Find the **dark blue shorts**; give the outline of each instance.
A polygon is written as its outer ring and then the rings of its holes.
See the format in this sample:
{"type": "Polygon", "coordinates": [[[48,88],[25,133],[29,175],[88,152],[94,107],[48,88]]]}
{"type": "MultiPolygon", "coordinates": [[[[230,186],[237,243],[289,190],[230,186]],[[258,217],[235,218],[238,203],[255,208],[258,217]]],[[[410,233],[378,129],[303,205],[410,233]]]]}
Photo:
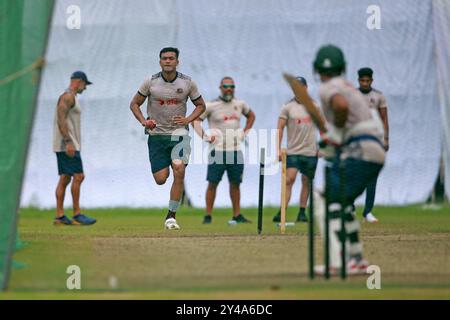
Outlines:
{"type": "Polygon", "coordinates": [[[190,136],[153,135],[149,135],[148,142],[149,157],[152,174],[170,166],[173,160],[180,159],[187,165],[189,160],[191,150],[190,145],[190,136]]]}
{"type": "Polygon", "coordinates": [[[73,176],[74,174],[83,173],[83,168],[81,156],[79,151],[76,151],[74,157],[72,158],[68,156],[65,152],[56,152],[58,169],[58,174],[61,175],[66,175],[73,176]]]}
{"type": "Polygon", "coordinates": [[[318,160],[317,156],[290,155],[287,155],[286,164],[286,168],[295,168],[299,170],[301,174],[305,175],[306,176],[311,179],[313,179],[314,178],[318,160]]]}
{"type": "Polygon", "coordinates": [[[329,183],[329,188],[327,187],[329,194],[328,199],[330,203],[340,202],[345,201],[344,206],[352,204],[359,195],[361,195],[366,188],[379,174],[383,166],[384,165],[366,161],[349,158],[342,161],[343,167],[342,165],[344,184],[344,195],[343,199],[340,187],[341,176],[340,175],[339,164],[337,161],[326,164],[331,166],[329,179],[327,179],[327,183],[329,183]]]}
{"type": "Polygon", "coordinates": [[[230,184],[239,185],[242,181],[243,172],[244,168],[243,159],[243,155],[241,151],[228,151],[230,152],[218,151],[212,150],[209,158],[209,162],[207,172],[207,181],[214,184],[218,184],[221,180],[225,171],[227,172],[228,179],[230,184]]]}

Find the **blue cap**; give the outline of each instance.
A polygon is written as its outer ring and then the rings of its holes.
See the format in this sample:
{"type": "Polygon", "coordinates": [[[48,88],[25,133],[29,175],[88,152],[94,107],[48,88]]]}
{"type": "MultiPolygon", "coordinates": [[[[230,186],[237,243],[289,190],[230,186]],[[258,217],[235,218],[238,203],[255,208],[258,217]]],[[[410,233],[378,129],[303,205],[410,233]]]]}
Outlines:
{"type": "Polygon", "coordinates": [[[296,77],[296,79],[300,81],[304,86],[307,86],[307,82],[305,78],[300,76],[296,77]]]}
{"type": "Polygon", "coordinates": [[[93,83],[89,81],[86,74],[82,71],[76,71],[71,75],[71,79],[80,79],[86,82],[87,85],[89,85],[93,83]]]}

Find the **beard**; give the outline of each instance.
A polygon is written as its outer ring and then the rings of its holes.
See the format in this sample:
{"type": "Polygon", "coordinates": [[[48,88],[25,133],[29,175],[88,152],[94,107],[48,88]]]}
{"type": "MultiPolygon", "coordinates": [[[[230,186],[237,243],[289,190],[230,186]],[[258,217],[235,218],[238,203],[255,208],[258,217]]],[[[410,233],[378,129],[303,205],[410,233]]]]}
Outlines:
{"type": "Polygon", "coordinates": [[[222,94],[224,95],[220,96],[221,99],[226,102],[230,102],[233,98],[233,95],[231,94],[222,94]]]}
{"type": "Polygon", "coordinates": [[[370,92],[371,90],[372,92],[372,88],[371,87],[366,89],[364,88],[359,87],[361,88],[359,88],[360,92],[363,92],[361,93],[366,94],[370,92]]]}

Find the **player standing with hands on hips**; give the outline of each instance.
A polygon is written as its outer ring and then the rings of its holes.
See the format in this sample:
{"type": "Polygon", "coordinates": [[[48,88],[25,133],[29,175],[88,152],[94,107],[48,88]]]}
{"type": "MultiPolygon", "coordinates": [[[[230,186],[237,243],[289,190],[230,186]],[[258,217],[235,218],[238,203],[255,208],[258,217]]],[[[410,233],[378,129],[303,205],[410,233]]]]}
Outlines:
{"type": "Polygon", "coordinates": [[[168,47],[161,50],[159,56],[160,60],[161,72],[157,73],[145,80],[131,101],[130,108],[136,118],[142,126],[146,128],[149,134],[148,141],[149,158],[154,179],[158,185],[164,185],[169,175],[171,166],[174,178],[170,193],[168,212],[164,224],[166,229],[171,230],[181,229],[176,220],[176,213],[183,194],[185,171],[190,155],[190,138],[188,134],[188,125],[200,116],[205,110],[205,104],[195,82],[189,77],[177,71],[179,52],[177,48],[168,47]],[[186,104],[188,96],[195,106],[194,111],[186,118],[187,108],[186,104]],[[143,116],[140,107],[148,97],[147,108],[148,120],[143,116]]]}
{"type": "Polygon", "coordinates": [[[220,86],[221,94],[218,99],[206,104],[206,111],[194,123],[194,128],[200,137],[212,144],[209,153],[207,175],[208,186],[206,193],[206,214],[204,217],[203,224],[210,224],[212,221],[212,212],[216,194],[217,187],[222,178],[223,174],[227,172],[230,187],[229,191],[233,209],[233,223],[246,223],[251,222],[243,216],[240,211],[240,185],[242,181],[244,166],[244,161],[241,149],[241,144],[247,133],[252,127],[255,120],[255,115],[245,101],[234,98],[235,86],[234,80],[230,77],[224,77],[221,81],[220,86]],[[210,132],[209,136],[205,134],[200,121],[205,119],[209,120],[208,121],[210,132]],[[243,130],[240,127],[240,120],[242,115],[247,118],[246,124],[243,130]]]}

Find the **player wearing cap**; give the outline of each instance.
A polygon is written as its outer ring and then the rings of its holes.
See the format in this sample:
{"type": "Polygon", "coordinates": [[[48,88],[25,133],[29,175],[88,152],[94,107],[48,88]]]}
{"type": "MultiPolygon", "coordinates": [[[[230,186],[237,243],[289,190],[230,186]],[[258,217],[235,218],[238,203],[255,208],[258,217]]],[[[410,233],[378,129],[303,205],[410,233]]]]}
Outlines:
{"type": "Polygon", "coordinates": [[[58,171],[60,178],[56,190],[56,217],[54,221],[54,225],[90,225],[95,223],[96,219],[88,217],[81,213],[79,202],[80,194],[80,188],[85,176],[83,172],[82,160],[80,152],[81,148],[81,131],[80,124],[81,108],[77,98],[77,94],[82,94],[88,85],[93,84],[87,78],[86,74],[81,71],[77,71],[72,74],[69,87],[59,96],[54,119],[53,142],[53,150],[56,154],[57,159],[58,171]],[[66,188],[72,180],[71,190],[73,203],[73,220],[69,219],[64,213],[64,201],[66,188]]]}
{"type": "MultiPolygon", "coordinates": [[[[352,208],[353,202],[364,190],[371,181],[377,177],[383,166],[385,159],[385,151],[383,141],[383,130],[380,122],[374,118],[361,92],[343,77],[346,65],[343,53],[337,46],[327,45],[320,48],[313,63],[314,71],[319,74],[321,83],[319,93],[322,108],[327,124],[325,135],[329,145],[333,146],[335,153],[327,155],[327,163],[330,173],[326,180],[328,189],[326,202],[321,193],[315,192],[315,213],[317,214],[322,236],[325,229],[324,223],[325,205],[328,204],[329,222],[330,256],[330,272],[335,273],[342,267],[346,267],[348,274],[366,273],[368,263],[363,257],[363,248],[359,233],[360,227],[352,208]],[[346,241],[346,256],[347,266],[342,266],[341,253],[341,240],[343,236],[346,241]],[[345,235],[341,229],[341,211],[344,211],[345,235]],[[342,187],[340,181],[344,179],[342,187]]],[[[323,266],[318,266],[316,271],[320,273],[324,271],[323,266]]]]}
{"type": "MultiPolygon", "coordinates": [[[[309,194],[309,181],[314,178],[318,160],[317,153],[317,139],[318,131],[313,123],[309,114],[303,105],[293,98],[281,108],[281,112],[278,121],[278,151],[280,161],[281,159],[281,144],[283,137],[283,130],[287,126],[287,148],[286,171],[286,207],[287,207],[291,197],[292,188],[296,179],[297,173],[300,172],[302,184],[300,196],[300,207],[297,216],[297,222],[307,222],[308,220],[305,212],[309,194]]],[[[273,218],[273,222],[281,222],[281,209],[273,218]]],[[[302,77],[297,77],[297,80],[307,88],[307,83],[306,79],[302,77]]]]}
{"type": "Polygon", "coordinates": [[[181,229],[176,220],[176,213],[182,197],[184,186],[185,169],[188,163],[190,152],[190,138],[188,134],[188,125],[204,112],[205,104],[195,82],[189,77],[177,71],[179,52],[177,48],[168,47],[161,50],[159,56],[160,60],[161,72],[155,74],[144,81],[130,103],[130,108],[136,118],[142,126],[146,128],[149,134],[148,141],[149,158],[154,179],[158,185],[164,185],[169,176],[171,166],[174,178],[171,189],[168,212],[164,224],[166,229],[171,230],[181,229]],[[195,106],[194,111],[186,118],[188,97],[195,106]],[[148,97],[147,110],[148,120],[143,116],[140,107],[148,97]]]}
{"type": "MultiPolygon", "coordinates": [[[[375,118],[380,117],[384,128],[384,142],[385,150],[388,151],[389,147],[389,132],[388,115],[386,99],[382,92],[376,89],[372,88],[373,78],[373,69],[366,67],[358,70],[358,81],[360,86],[359,89],[366,101],[369,105],[375,118]]],[[[366,197],[363,215],[365,221],[372,223],[377,223],[378,219],[372,214],[375,198],[377,179],[375,177],[368,185],[366,191],[366,197]]]]}

